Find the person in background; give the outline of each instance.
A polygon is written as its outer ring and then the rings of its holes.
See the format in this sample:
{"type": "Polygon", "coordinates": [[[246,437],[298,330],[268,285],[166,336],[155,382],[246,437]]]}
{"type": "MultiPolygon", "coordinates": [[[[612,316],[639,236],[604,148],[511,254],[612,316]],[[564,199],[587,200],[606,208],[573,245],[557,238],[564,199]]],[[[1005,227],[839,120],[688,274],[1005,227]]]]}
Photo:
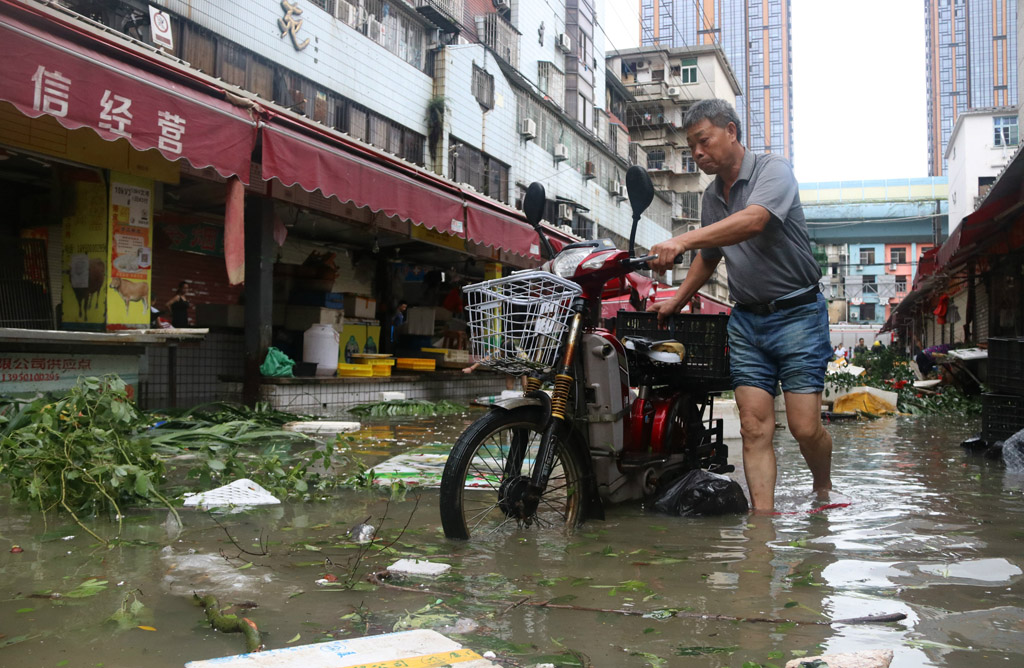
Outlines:
{"type": "Polygon", "coordinates": [[[756,154],[743,146],[739,116],[727,101],[709,98],[692,104],[681,125],[697,167],[716,178],[703,194],[701,227],[652,246],[650,253],[658,257],[648,263],[655,272],[671,269],[677,256],[699,249],[674,297],[648,307],[662,318],[677,313],[712,275],[723,256],[727,260],[730,295],[736,302],[728,326],[732,382],[741,423],[744,467],[751,503],[756,512],[772,511],[778,470],[773,443],[775,427],[774,395],[779,382],[784,394],[788,425],[813,476],[812,490],[822,496],[831,491],[832,438],[821,424],[821,398],[830,355],[827,305],[818,285],[822,273],[812,253],[795,176],[789,163],[777,154],[756,154]]]}
{"type": "Polygon", "coordinates": [[[181,281],[178,286],[173,297],[166,303],[166,307],[171,315],[171,326],[174,328],[187,328],[190,326],[189,321],[189,311],[190,303],[188,299],[190,295],[190,284],[186,281],[181,281]]]}
{"type": "Polygon", "coordinates": [[[921,373],[926,377],[935,369],[937,363],[935,359],[937,355],[945,355],[949,350],[953,348],[953,344],[940,344],[923,349],[915,356],[915,360],[921,373]]]}
{"type": "Polygon", "coordinates": [[[840,344],[837,350],[837,358],[840,359],[846,360],[848,356],[848,349],[842,344],[840,344]]]}
{"type": "Polygon", "coordinates": [[[394,352],[397,347],[397,343],[400,328],[404,325],[406,318],[406,313],[408,305],[405,300],[400,300],[396,308],[396,311],[391,320],[390,335],[389,339],[390,345],[389,352],[394,352]]]}
{"type": "Polygon", "coordinates": [[[857,344],[854,349],[854,355],[859,355],[868,352],[868,349],[863,338],[860,338],[857,344]]]}

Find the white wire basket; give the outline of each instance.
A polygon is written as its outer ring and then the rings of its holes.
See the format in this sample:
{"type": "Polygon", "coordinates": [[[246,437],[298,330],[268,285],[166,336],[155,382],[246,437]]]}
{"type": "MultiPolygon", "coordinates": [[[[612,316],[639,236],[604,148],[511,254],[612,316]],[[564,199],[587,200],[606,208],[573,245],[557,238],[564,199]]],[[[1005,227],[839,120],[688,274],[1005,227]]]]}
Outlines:
{"type": "Polygon", "coordinates": [[[555,365],[572,309],[572,301],[581,294],[581,289],[577,284],[545,271],[533,270],[518,272],[505,278],[491,280],[464,287],[470,341],[473,353],[482,365],[514,375],[549,372],[555,365]]]}

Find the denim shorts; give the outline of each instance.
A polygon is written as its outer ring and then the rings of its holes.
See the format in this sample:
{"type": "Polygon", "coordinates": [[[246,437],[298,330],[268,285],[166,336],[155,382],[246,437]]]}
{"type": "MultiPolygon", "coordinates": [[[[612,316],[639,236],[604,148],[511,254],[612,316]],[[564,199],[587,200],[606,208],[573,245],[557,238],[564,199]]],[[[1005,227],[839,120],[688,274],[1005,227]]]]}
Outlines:
{"type": "Polygon", "coordinates": [[[828,362],[833,353],[830,340],[827,305],[823,295],[819,294],[816,302],[782,310],[768,315],[758,315],[736,309],[732,310],[728,328],[730,351],[730,365],[733,387],[751,386],[760,388],[775,396],[779,382],[784,392],[807,394],[822,392],[828,362]]]}

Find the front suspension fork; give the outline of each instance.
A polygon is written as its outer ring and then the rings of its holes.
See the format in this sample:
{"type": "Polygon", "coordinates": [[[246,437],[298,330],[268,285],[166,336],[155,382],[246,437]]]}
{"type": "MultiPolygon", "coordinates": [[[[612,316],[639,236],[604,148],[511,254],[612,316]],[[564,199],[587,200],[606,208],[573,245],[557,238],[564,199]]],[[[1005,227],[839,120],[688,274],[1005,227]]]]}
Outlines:
{"type": "Polygon", "coordinates": [[[550,414],[542,436],[537,456],[538,460],[533,472],[528,490],[524,500],[524,510],[527,518],[533,515],[548,484],[553,468],[558,443],[566,441],[571,430],[570,411],[569,404],[575,380],[572,371],[582,327],[582,312],[576,311],[570,324],[566,347],[561,363],[556,372],[553,392],[550,401],[550,414]]]}

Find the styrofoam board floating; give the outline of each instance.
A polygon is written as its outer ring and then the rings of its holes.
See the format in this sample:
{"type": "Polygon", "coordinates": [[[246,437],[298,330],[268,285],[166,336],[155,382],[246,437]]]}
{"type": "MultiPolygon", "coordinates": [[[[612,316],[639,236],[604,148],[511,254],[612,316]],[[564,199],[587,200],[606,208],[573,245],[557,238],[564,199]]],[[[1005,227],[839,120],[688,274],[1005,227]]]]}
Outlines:
{"type": "Polygon", "coordinates": [[[251,480],[243,478],[218,488],[204,492],[185,494],[184,507],[212,508],[217,507],[272,505],[282,503],[264,488],[251,480]]]}

